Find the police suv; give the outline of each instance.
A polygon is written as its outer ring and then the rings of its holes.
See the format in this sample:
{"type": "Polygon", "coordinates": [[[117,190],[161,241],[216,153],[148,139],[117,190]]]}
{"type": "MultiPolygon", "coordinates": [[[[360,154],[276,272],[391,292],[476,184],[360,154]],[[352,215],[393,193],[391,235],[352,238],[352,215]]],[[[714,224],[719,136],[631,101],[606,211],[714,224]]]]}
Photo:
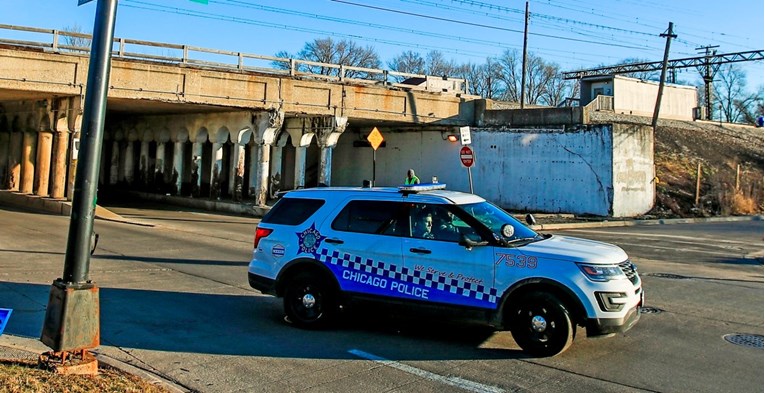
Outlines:
{"type": "Polygon", "coordinates": [[[565,236],[539,234],[493,204],[476,195],[446,190],[442,183],[391,188],[345,188],[325,187],[287,192],[263,218],[256,230],[253,257],[248,270],[249,284],[261,292],[283,297],[286,315],[294,325],[304,328],[325,327],[343,308],[359,301],[376,301],[410,310],[428,311],[509,330],[520,347],[534,356],[553,356],[566,350],[572,342],[578,325],[584,326],[588,336],[601,336],[627,331],[637,322],[644,294],[636,267],[621,248],[609,244],[565,236]]]}

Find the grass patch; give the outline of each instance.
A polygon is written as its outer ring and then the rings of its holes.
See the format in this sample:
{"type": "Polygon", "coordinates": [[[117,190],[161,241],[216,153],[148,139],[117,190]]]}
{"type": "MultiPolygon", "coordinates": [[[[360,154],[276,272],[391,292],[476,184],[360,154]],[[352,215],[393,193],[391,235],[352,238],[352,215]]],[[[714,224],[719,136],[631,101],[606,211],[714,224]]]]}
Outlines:
{"type": "Polygon", "coordinates": [[[14,360],[0,359],[0,393],[53,392],[81,393],[102,392],[133,392],[170,393],[164,387],[153,384],[133,375],[111,367],[100,365],[98,375],[94,376],[72,375],[60,375],[39,368],[36,361],[26,360],[14,360]]]}

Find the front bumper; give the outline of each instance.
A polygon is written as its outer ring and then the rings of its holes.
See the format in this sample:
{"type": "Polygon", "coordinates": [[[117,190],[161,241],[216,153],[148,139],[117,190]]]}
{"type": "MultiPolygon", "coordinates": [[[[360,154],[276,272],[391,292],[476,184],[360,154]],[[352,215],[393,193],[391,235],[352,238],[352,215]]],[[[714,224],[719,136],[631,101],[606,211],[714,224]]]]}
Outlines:
{"type": "Polygon", "coordinates": [[[640,295],[640,299],[637,305],[628,311],[624,317],[620,318],[591,318],[587,320],[586,327],[587,336],[589,337],[607,335],[626,332],[636,324],[640,318],[640,310],[644,303],[644,291],[641,290],[640,295]]]}

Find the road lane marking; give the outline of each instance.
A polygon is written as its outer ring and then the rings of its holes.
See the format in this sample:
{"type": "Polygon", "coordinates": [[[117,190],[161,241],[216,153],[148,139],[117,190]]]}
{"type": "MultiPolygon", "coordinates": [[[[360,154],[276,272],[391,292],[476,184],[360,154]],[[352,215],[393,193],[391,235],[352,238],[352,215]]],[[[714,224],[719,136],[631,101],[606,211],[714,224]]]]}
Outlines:
{"type": "Polygon", "coordinates": [[[699,244],[697,243],[707,244],[703,242],[711,242],[737,244],[751,245],[751,242],[722,239],[710,239],[699,237],[677,235],[655,234],[646,234],[625,232],[605,231],[595,230],[579,229],[574,231],[589,233],[613,235],[619,235],[635,237],[647,237],[660,238],[679,239],[688,240],[692,243],[699,244]]]}
{"type": "Polygon", "coordinates": [[[452,386],[468,391],[480,393],[501,393],[505,392],[503,389],[467,380],[457,377],[452,377],[444,376],[413,367],[399,362],[390,360],[356,349],[351,349],[348,352],[358,357],[388,366],[426,379],[452,386]]]}

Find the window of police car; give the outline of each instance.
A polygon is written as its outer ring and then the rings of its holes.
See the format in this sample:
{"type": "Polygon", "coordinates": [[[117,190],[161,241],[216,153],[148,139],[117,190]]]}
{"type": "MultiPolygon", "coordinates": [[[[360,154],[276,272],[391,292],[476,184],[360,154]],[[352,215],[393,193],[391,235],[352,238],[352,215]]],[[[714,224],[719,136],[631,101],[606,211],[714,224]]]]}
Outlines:
{"type": "Polygon", "coordinates": [[[404,204],[399,202],[355,200],[348,203],[337,216],[332,223],[332,229],[340,231],[373,234],[378,234],[396,236],[405,236],[402,219],[404,204]]]}
{"type": "Polygon", "coordinates": [[[320,199],[292,198],[281,198],[263,218],[260,222],[271,224],[294,225],[298,225],[302,223],[314,214],[320,207],[324,205],[325,201],[320,199]]]}

